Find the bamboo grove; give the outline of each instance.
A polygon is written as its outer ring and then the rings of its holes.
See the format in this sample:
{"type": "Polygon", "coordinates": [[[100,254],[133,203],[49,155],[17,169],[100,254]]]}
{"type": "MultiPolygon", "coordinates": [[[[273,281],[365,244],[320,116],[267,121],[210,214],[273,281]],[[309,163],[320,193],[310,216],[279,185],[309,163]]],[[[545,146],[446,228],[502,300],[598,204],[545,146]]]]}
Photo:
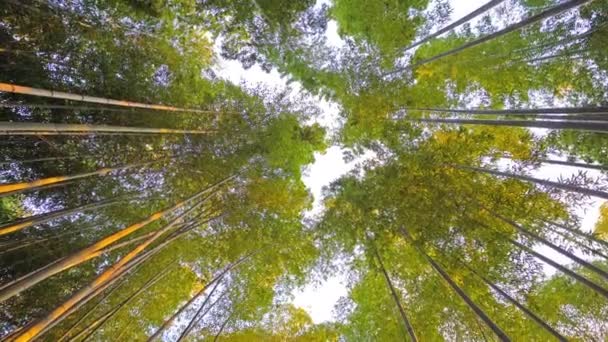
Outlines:
{"type": "Polygon", "coordinates": [[[188,0],[4,0],[0,4],[0,335],[1,341],[603,341],[608,340],[608,32],[608,0],[492,0],[481,3],[453,0],[210,1],[188,0]],[[338,275],[344,276],[347,292],[334,307],[334,321],[319,322],[293,303],[293,291],[338,275]],[[353,169],[326,186],[317,200],[303,180],[325,151],[338,147],[353,169]],[[224,66],[236,63],[246,71],[279,74],[285,86],[229,81],[224,66]],[[338,110],[329,117],[323,102],[338,110]]]}

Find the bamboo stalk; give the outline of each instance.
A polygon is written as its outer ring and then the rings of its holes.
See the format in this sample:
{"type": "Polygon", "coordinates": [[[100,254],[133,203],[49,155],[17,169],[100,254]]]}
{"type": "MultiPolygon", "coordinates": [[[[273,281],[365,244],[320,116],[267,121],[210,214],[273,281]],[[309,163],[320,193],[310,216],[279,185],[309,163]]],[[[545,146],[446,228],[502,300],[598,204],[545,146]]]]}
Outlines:
{"type": "Polygon", "coordinates": [[[455,119],[433,118],[424,118],[414,119],[406,118],[405,121],[432,123],[459,124],[466,125],[508,126],[513,127],[536,128],[557,129],[576,130],[600,133],[608,133],[608,122],[604,121],[588,121],[574,120],[560,121],[538,120],[501,120],[479,119],[455,119]]]}
{"type": "Polygon", "coordinates": [[[75,266],[87,260],[88,257],[101,249],[135,232],[149,224],[162,218],[202,196],[208,191],[222,184],[234,176],[231,176],[172,206],[168,208],[155,213],[142,221],[131,225],[109,235],[95,243],[78,251],[54,264],[50,267],[35,271],[26,278],[19,281],[10,283],[6,286],[0,289],[0,301],[3,301],[46,279],[55,274],[75,266]]]}
{"type": "Polygon", "coordinates": [[[165,159],[155,160],[156,161],[133,163],[110,168],[102,168],[95,171],[82,173],[73,175],[49,177],[27,182],[4,184],[0,184],[0,196],[5,196],[23,192],[42,187],[80,179],[95,176],[104,176],[115,171],[128,169],[152,164],[165,159]]]}
{"type": "MultiPolygon", "coordinates": [[[[99,287],[104,285],[108,281],[126,264],[134,258],[163,233],[167,231],[186,215],[190,213],[197,205],[194,206],[176,217],[165,227],[157,232],[150,238],[123,257],[120,261],[106,270],[91,283],[84,288],[80,290],[46,316],[19,334],[15,341],[20,342],[29,341],[39,335],[40,332],[56,320],[62,317],[65,312],[92,293],[99,287]]],[[[167,213],[172,212],[204,194],[213,187],[217,186],[234,177],[230,176],[193,196],[185,201],[179,203],[173,207],[163,211],[161,216],[158,213],[151,216],[151,218],[158,217],[157,219],[163,216],[167,213]]],[[[82,258],[82,252],[87,250],[98,244],[98,243],[66,259],[75,259],[82,258]]],[[[122,231],[116,233],[125,235],[122,231]]],[[[116,237],[109,236],[116,240],[116,237]]]]}
{"type": "Polygon", "coordinates": [[[209,111],[194,109],[189,109],[163,105],[158,105],[119,100],[97,97],[82,95],[43,89],[35,88],[7,83],[0,83],[0,92],[5,92],[43,97],[48,97],[57,99],[61,99],[85,102],[121,106],[121,107],[142,108],[155,110],[179,112],[205,113],[209,111]]]}
{"type": "Polygon", "coordinates": [[[75,124],[36,123],[20,122],[0,122],[0,135],[124,135],[168,134],[196,134],[196,135],[213,133],[213,130],[188,130],[161,128],[134,127],[103,125],[75,124]]]}
{"type": "Polygon", "coordinates": [[[93,209],[98,209],[118,203],[121,199],[109,199],[87,204],[72,208],[59,210],[48,213],[27,217],[10,222],[0,225],[0,236],[4,235],[30,227],[36,225],[48,222],[56,218],[93,209]]]}
{"type": "Polygon", "coordinates": [[[413,239],[407,230],[403,227],[401,227],[401,233],[412,245],[427,261],[436,272],[440,275],[443,280],[447,282],[450,287],[467,305],[477,316],[484,321],[484,322],[494,333],[501,341],[506,342],[510,341],[510,339],[489,317],[486,313],[473,302],[470,298],[450,277],[440,265],[436,262],[426,253],[420,247],[416,245],[413,239]]]}

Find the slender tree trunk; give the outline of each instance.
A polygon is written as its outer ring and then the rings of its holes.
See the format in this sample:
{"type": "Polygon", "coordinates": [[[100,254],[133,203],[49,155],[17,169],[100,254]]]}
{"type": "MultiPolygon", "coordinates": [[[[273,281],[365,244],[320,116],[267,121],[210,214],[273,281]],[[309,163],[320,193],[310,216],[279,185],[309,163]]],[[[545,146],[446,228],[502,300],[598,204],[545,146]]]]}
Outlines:
{"type": "Polygon", "coordinates": [[[118,203],[125,198],[116,198],[110,199],[87,204],[72,208],[59,210],[44,214],[27,217],[10,222],[0,225],[0,236],[27,228],[36,225],[48,222],[56,218],[88,210],[98,209],[118,203]]]}
{"type": "Polygon", "coordinates": [[[576,192],[588,196],[593,196],[605,199],[608,199],[608,192],[580,187],[579,186],[571,185],[545,180],[523,175],[519,175],[511,173],[489,169],[470,166],[456,165],[451,165],[453,167],[461,169],[474,171],[491,174],[496,176],[500,176],[512,178],[530,182],[541,185],[555,188],[567,191],[576,192]]]}
{"type": "Polygon", "coordinates": [[[486,3],[463,17],[429,35],[422,39],[415,42],[403,50],[406,51],[411,49],[417,46],[425,43],[469,21],[474,18],[498,5],[505,0],[491,0],[486,3]]]}
{"type": "Polygon", "coordinates": [[[590,240],[608,248],[608,242],[606,241],[601,240],[592,235],[593,234],[586,233],[577,229],[564,224],[559,223],[546,220],[543,220],[546,224],[558,227],[574,234],[590,240]]]}
{"type": "Polygon", "coordinates": [[[413,69],[445,57],[456,54],[464,50],[478,45],[518,30],[542,20],[583,4],[588,2],[591,0],[569,0],[554,6],[542,12],[524,19],[519,22],[513,24],[493,33],[481,37],[448,51],[438,54],[434,56],[417,62],[408,67],[408,69],[413,69]]]}
{"type": "Polygon", "coordinates": [[[492,109],[461,109],[439,108],[411,108],[405,107],[404,109],[408,111],[424,111],[433,112],[454,113],[458,113],[474,115],[531,115],[535,114],[539,115],[548,114],[573,114],[577,115],[584,114],[608,114],[608,107],[571,107],[539,108],[494,110],[492,109]]]}
{"type": "Polygon", "coordinates": [[[112,172],[149,165],[167,159],[163,159],[147,162],[138,162],[110,168],[102,168],[95,171],[65,176],[59,176],[44,178],[29,182],[14,183],[8,184],[0,184],[0,196],[7,196],[39,188],[43,186],[51,185],[76,180],[93,176],[105,176],[112,172]]]}
{"type": "Polygon", "coordinates": [[[235,311],[232,311],[227,318],[223,323],[215,336],[213,341],[216,342],[217,342],[220,336],[227,325],[232,318],[232,317],[235,313],[235,311]]]}
{"type": "Polygon", "coordinates": [[[0,122],[0,135],[70,135],[131,135],[154,134],[207,134],[215,132],[211,130],[187,130],[163,128],[129,127],[101,125],[75,124],[30,123],[20,122],[0,122]]]}
{"type": "Polygon", "coordinates": [[[58,99],[62,99],[108,105],[133,108],[140,108],[165,111],[180,112],[203,113],[209,112],[205,110],[180,108],[162,105],[154,105],[127,101],[88,96],[55,91],[35,88],[6,83],[0,83],[0,92],[5,92],[43,97],[48,97],[58,99]]]}
{"type": "Polygon", "coordinates": [[[145,283],[138,289],[128,297],[123,300],[115,307],[110,310],[105,314],[101,316],[86,328],[72,338],[71,341],[75,341],[82,336],[84,336],[83,341],[87,341],[98,329],[122,308],[129,304],[132,301],[139,295],[151,287],[168,274],[168,273],[175,264],[171,261],[162,271],[150,279],[145,283]]]}
{"type": "Polygon", "coordinates": [[[536,159],[536,161],[546,164],[559,165],[575,167],[596,170],[606,172],[604,171],[608,171],[608,167],[603,165],[597,165],[586,163],[573,162],[569,161],[564,161],[549,159],[539,158],[541,159],[536,159]]]}
{"type": "MultiPolygon", "coordinates": [[[[98,106],[88,106],[66,105],[42,104],[20,103],[0,103],[0,108],[20,108],[24,107],[29,108],[60,109],[67,109],[81,111],[86,111],[97,110],[103,112],[111,112],[132,113],[136,112],[137,108],[113,108],[98,106]]],[[[198,110],[197,113],[206,114],[219,114],[220,112],[219,110],[198,110]]],[[[229,114],[241,114],[236,112],[228,112],[222,111],[220,113],[229,114]]]]}
{"type": "Polygon", "coordinates": [[[214,286],[201,305],[190,321],[188,325],[185,330],[181,333],[177,340],[177,342],[181,342],[191,331],[198,320],[202,318],[202,317],[199,318],[204,308],[206,308],[206,305],[209,300],[213,295],[216,290],[219,286],[221,282],[220,281],[216,281],[214,286]]]}
{"type": "Polygon", "coordinates": [[[486,313],[473,302],[468,296],[448,275],[439,264],[438,264],[420,248],[415,243],[413,239],[404,227],[402,227],[401,231],[404,236],[412,245],[429,263],[432,267],[448,284],[451,288],[469,307],[495,334],[501,341],[510,341],[510,338],[488,317],[486,313]]]}
{"type": "Polygon", "coordinates": [[[148,340],[148,342],[154,341],[155,339],[160,338],[162,334],[173,322],[179,315],[183,312],[195,301],[203,295],[208,288],[216,282],[218,282],[230,271],[249,259],[254,253],[250,253],[231,264],[227,267],[221,272],[217,275],[200,290],[177,311],[166,320],[163,323],[159,328],[148,340]]]}
{"type": "Polygon", "coordinates": [[[413,328],[401,303],[398,295],[396,290],[393,285],[389,275],[377,250],[373,242],[369,242],[372,244],[372,248],[378,262],[387,285],[390,291],[394,301],[398,308],[402,319],[411,340],[415,342],[418,341],[413,328]]]}
{"type": "Polygon", "coordinates": [[[608,290],[600,286],[575,272],[562,265],[557,263],[551,259],[516,241],[510,238],[503,235],[503,237],[511,243],[542,261],[559,270],[569,276],[579,281],[597,293],[603,296],[608,299],[608,290]]]}
{"type": "Polygon", "coordinates": [[[441,123],[448,124],[476,125],[491,126],[523,127],[528,128],[541,128],[559,130],[574,130],[600,133],[604,133],[608,132],[608,122],[604,121],[587,121],[573,120],[561,121],[527,120],[503,120],[481,119],[454,119],[432,118],[427,118],[411,119],[407,118],[403,120],[408,121],[441,124],[441,123]]]}
{"type": "MultiPolygon", "coordinates": [[[[127,264],[124,268],[120,270],[105,284],[99,287],[92,293],[78,302],[75,306],[72,307],[46,327],[40,331],[39,336],[45,333],[64,319],[82,307],[92,299],[104,291],[115,282],[124,280],[124,277],[130,273],[134,273],[141,265],[152,257],[173,241],[180,237],[182,235],[178,234],[172,237],[168,237],[165,241],[143,254],[139,256],[127,264]]],[[[29,326],[34,325],[32,324],[28,325],[29,326]]],[[[184,233],[188,231],[183,231],[184,233]]]]}
{"type": "Polygon", "coordinates": [[[575,244],[580,248],[585,250],[595,255],[604,258],[607,262],[608,260],[608,255],[605,254],[600,251],[585,244],[569,235],[554,228],[546,224],[545,228],[549,229],[549,230],[567,240],[575,244]]]}
{"type": "MultiPolygon", "coordinates": [[[[119,289],[122,284],[127,278],[125,277],[120,277],[115,281],[116,285],[109,291],[92,307],[79,318],[58,338],[57,342],[61,342],[65,340],[70,337],[71,333],[78,325],[86,320],[90,315],[94,313],[97,308],[108,298],[117,290],[119,289]]],[[[114,282],[109,283],[108,287],[112,285],[114,282]]],[[[102,291],[106,289],[104,288],[102,291]]]]}
{"type": "Polygon", "coordinates": [[[486,209],[491,215],[508,224],[513,227],[518,231],[549,247],[555,251],[567,257],[571,260],[593,272],[608,280],[608,273],[594,265],[582,259],[558,246],[554,244],[542,237],[537,234],[525,229],[520,225],[513,221],[493,211],[486,209]]]}
{"type": "Polygon", "coordinates": [[[568,340],[553,328],[524,305],[520,303],[499,287],[482,275],[476,271],[467,264],[460,260],[459,262],[484,282],[488,286],[500,294],[501,296],[521,310],[526,315],[540,326],[559,340],[563,342],[567,342],[568,340]]]}
{"type": "MultiPolygon", "coordinates": [[[[198,199],[209,191],[230,180],[234,176],[230,176],[221,181],[214,184],[189,198],[178,203],[171,207],[158,212],[152,215],[144,220],[129,226],[109,235],[95,243],[63,259],[59,262],[36,272],[27,278],[10,284],[0,289],[0,301],[3,301],[23,291],[55,274],[75,266],[86,260],[88,256],[125,237],[135,232],[149,224],[158,220],[198,199]]],[[[46,318],[52,320],[50,316],[46,318]]],[[[104,276],[104,280],[107,274],[104,276]]]]}
{"type": "Polygon", "coordinates": [[[52,157],[36,158],[21,160],[12,160],[0,161],[0,165],[2,165],[14,163],[18,163],[23,164],[39,162],[54,161],[64,160],[71,159],[75,159],[80,158],[77,156],[60,156],[56,157],[52,157]]]}
{"type": "MultiPolygon", "coordinates": [[[[199,204],[195,204],[190,209],[185,211],[174,218],[171,222],[133,250],[124,256],[116,263],[103,272],[91,283],[71,296],[68,300],[54,310],[45,317],[19,335],[16,340],[17,342],[28,341],[34,338],[47,326],[51,324],[62,316],[65,312],[92,293],[97,289],[113,278],[127,263],[137,257],[145,248],[159,237],[159,236],[173,227],[186,215],[190,214],[199,204]]],[[[206,189],[182,203],[188,203],[207,191],[206,189]]],[[[168,212],[172,212],[180,207],[176,205],[168,212]]],[[[164,216],[160,214],[159,218],[164,216]]]]}

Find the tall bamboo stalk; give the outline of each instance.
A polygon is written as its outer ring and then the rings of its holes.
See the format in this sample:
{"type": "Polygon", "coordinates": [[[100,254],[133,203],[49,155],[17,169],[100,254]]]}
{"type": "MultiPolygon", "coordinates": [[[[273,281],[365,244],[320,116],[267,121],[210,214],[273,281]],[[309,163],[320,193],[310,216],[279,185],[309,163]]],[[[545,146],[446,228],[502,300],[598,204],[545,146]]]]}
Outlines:
{"type": "Polygon", "coordinates": [[[518,22],[510,25],[500,30],[473,40],[453,49],[419,61],[406,68],[408,69],[412,69],[429,63],[448,56],[456,54],[464,50],[481,44],[496,38],[518,30],[542,20],[558,14],[565,11],[589,2],[591,0],[569,0],[556,5],[546,10],[535,15],[533,15],[518,22]]]}
{"type": "Polygon", "coordinates": [[[608,199],[608,192],[585,188],[573,185],[565,184],[523,175],[514,174],[512,173],[489,169],[470,166],[456,165],[452,167],[468,170],[506,177],[517,179],[534,183],[541,185],[578,193],[588,196],[593,196],[605,199],[608,199]]]}
{"type": "Polygon", "coordinates": [[[37,123],[19,122],[0,122],[0,135],[34,135],[38,136],[43,135],[123,135],[162,134],[192,134],[196,135],[213,133],[213,130],[188,130],[164,128],[132,127],[104,125],[76,124],[37,123]]]}
{"type": "Polygon", "coordinates": [[[157,221],[194,201],[204,195],[209,191],[232,179],[235,176],[230,176],[218,182],[190,197],[168,208],[155,213],[142,221],[131,225],[109,235],[95,243],[76,252],[54,264],[49,267],[45,267],[40,270],[35,272],[25,279],[11,283],[0,289],[0,301],[3,301],[48,278],[53,275],[82,263],[92,254],[109,245],[135,232],[153,222],[157,221]]]}
{"type": "Polygon", "coordinates": [[[460,260],[458,261],[472,273],[482,280],[486,285],[490,287],[497,292],[504,298],[511,303],[521,310],[527,316],[544,329],[555,337],[562,342],[566,342],[569,340],[554,329],[547,323],[533,312],[499,287],[471,267],[467,264],[460,260]]]}
{"type": "Polygon", "coordinates": [[[17,85],[8,83],[0,83],[0,92],[5,92],[43,97],[48,97],[57,99],[61,99],[85,102],[111,105],[134,108],[142,108],[156,110],[178,112],[205,113],[209,111],[204,110],[181,108],[163,105],[146,104],[142,103],[104,98],[68,93],[17,85]]]}
{"type": "Polygon", "coordinates": [[[502,342],[510,341],[510,338],[491,320],[487,314],[472,301],[468,296],[450,277],[439,264],[438,264],[417,245],[407,230],[403,227],[401,227],[401,233],[411,244],[418,252],[422,256],[426,259],[434,270],[447,282],[450,287],[467,305],[493,332],[502,342]]]}
{"type": "Polygon", "coordinates": [[[540,120],[503,120],[481,119],[455,119],[433,118],[419,118],[415,119],[411,118],[406,118],[403,120],[408,121],[439,124],[443,123],[448,124],[474,125],[493,126],[521,127],[530,128],[540,128],[560,130],[575,130],[600,133],[608,133],[608,122],[604,121],[598,121],[564,120],[560,121],[540,120]]]}
{"type": "Polygon", "coordinates": [[[166,320],[163,323],[159,328],[147,341],[150,342],[155,340],[161,337],[162,333],[168,328],[179,315],[183,312],[195,301],[202,296],[209,287],[215,283],[220,281],[227,273],[240,265],[251,258],[255,253],[250,253],[242,257],[235,262],[227,266],[223,271],[218,274],[212,279],[189,300],[179,309],[166,320]]]}
{"type": "Polygon", "coordinates": [[[43,214],[27,217],[10,222],[0,225],[0,236],[4,235],[30,227],[36,225],[48,222],[56,218],[66,216],[71,214],[94,209],[98,209],[112,205],[120,202],[121,199],[107,199],[79,206],[73,208],[63,209],[43,214]]]}
{"type": "Polygon", "coordinates": [[[196,323],[200,319],[205,315],[201,316],[202,311],[206,308],[206,305],[217,289],[221,283],[220,281],[216,281],[214,286],[198,309],[193,316],[188,325],[180,335],[176,342],[181,342],[191,331],[194,327],[196,323]]]}
{"type": "Polygon", "coordinates": [[[105,176],[112,172],[134,168],[149,165],[167,159],[165,158],[148,162],[142,162],[127,164],[119,166],[102,168],[95,171],[71,175],[48,177],[28,182],[24,182],[5,184],[0,184],[0,196],[6,196],[28,191],[42,187],[80,179],[95,176],[105,176]]]}
{"type": "Polygon", "coordinates": [[[608,114],[608,107],[600,106],[595,107],[563,107],[541,108],[530,108],[508,109],[499,110],[491,109],[462,109],[440,108],[425,108],[407,107],[401,108],[407,111],[421,111],[449,113],[457,113],[475,115],[526,115],[563,114],[570,114],[574,115],[585,114],[608,114]]]}
{"type": "Polygon", "coordinates": [[[608,273],[600,268],[584,260],[556,245],[544,238],[535,233],[523,228],[522,226],[512,220],[505,217],[493,211],[486,209],[491,215],[514,228],[521,233],[530,237],[537,241],[542,243],[557,252],[567,257],[571,260],[595,273],[608,280],[608,273]]]}
{"type": "Polygon", "coordinates": [[[127,305],[139,295],[151,287],[167,275],[171,268],[177,264],[171,262],[163,268],[161,272],[155,275],[134,292],[109,311],[101,316],[87,327],[70,339],[70,341],[75,341],[84,335],[83,341],[87,341],[90,337],[114,315],[121,309],[127,305]]]}
{"type": "MultiPolygon", "coordinates": [[[[161,235],[173,227],[185,216],[199,205],[195,204],[188,210],[176,217],[162,229],[158,231],[148,239],[124,256],[115,264],[110,267],[101,274],[92,282],[84,288],[80,290],[46,316],[28,328],[17,337],[15,341],[19,342],[28,341],[34,338],[47,326],[51,324],[57,319],[61,318],[65,312],[110,280],[129,262],[135,258],[149,245],[153,242],[161,235]]],[[[191,201],[200,195],[206,193],[206,189],[182,203],[191,201]]],[[[179,206],[175,206],[169,212],[176,210],[179,206]]]]}
{"type": "Polygon", "coordinates": [[[415,42],[403,50],[406,51],[411,49],[417,46],[425,43],[463,24],[496,6],[503,2],[505,0],[491,0],[486,3],[463,17],[429,35],[415,42]]]}
{"type": "Polygon", "coordinates": [[[383,275],[387,285],[388,286],[394,301],[399,310],[401,316],[407,331],[410,338],[413,342],[417,342],[418,340],[412,326],[402,305],[396,290],[393,285],[389,275],[379,254],[375,245],[372,245],[372,249],[379,264],[383,275]]]}

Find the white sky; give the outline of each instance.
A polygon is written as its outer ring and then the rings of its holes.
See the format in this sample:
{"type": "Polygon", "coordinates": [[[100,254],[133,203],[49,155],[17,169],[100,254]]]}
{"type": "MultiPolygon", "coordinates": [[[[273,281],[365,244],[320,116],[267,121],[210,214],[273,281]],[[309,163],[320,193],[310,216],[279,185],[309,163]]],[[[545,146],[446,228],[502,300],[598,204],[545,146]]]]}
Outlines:
{"type": "MultiPolygon", "coordinates": [[[[304,309],[308,312],[315,323],[334,320],[333,309],[339,298],[347,295],[344,275],[336,274],[318,286],[310,285],[294,292],[293,304],[304,309]]],[[[315,161],[304,173],[303,181],[312,193],[315,199],[314,208],[310,214],[317,214],[322,211],[321,200],[321,194],[322,188],[354,168],[357,161],[348,164],[343,161],[342,155],[343,151],[337,145],[328,149],[325,154],[315,154],[315,161]]],[[[216,71],[219,76],[238,85],[243,81],[249,84],[263,84],[270,87],[287,87],[287,80],[281,77],[275,69],[269,73],[262,71],[260,67],[256,65],[247,70],[243,69],[240,62],[220,59],[216,71]]],[[[327,127],[336,128],[339,108],[337,104],[317,99],[318,105],[323,111],[323,116],[316,121],[327,127]]],[[[577,171],[575,168],[563,166],[543,166],[533,174],[539,178],[556,180],[560,176],[567,177],[577,171]]],[[[451,17],[451,22],[469,13],[481,5],[479,0],[450,0],[453,10],[451,17]]],[[[579,212],[580,216],[584,217],[583,228],[588,231],[592,229],[597,219],[601,202],[597,200],[584,212],[579,212]]],[[[330,20],[326,34],[330,46],[341,46],[342,42],[337,32],[337,24],[330,20]]],[[[568,260],[547,247],[538,247],[538,251],[558,262],[565,264],[568,260]]],[[[302,90],[300,85],[296,82],[289,85],[296,91],[302,90]]],[[[544,271],[549,275],[555,271],[547,264],[544,271]]],[[[318,0],[317,5],[324,3],[330,4],[331,0],[318,0]]]]}

